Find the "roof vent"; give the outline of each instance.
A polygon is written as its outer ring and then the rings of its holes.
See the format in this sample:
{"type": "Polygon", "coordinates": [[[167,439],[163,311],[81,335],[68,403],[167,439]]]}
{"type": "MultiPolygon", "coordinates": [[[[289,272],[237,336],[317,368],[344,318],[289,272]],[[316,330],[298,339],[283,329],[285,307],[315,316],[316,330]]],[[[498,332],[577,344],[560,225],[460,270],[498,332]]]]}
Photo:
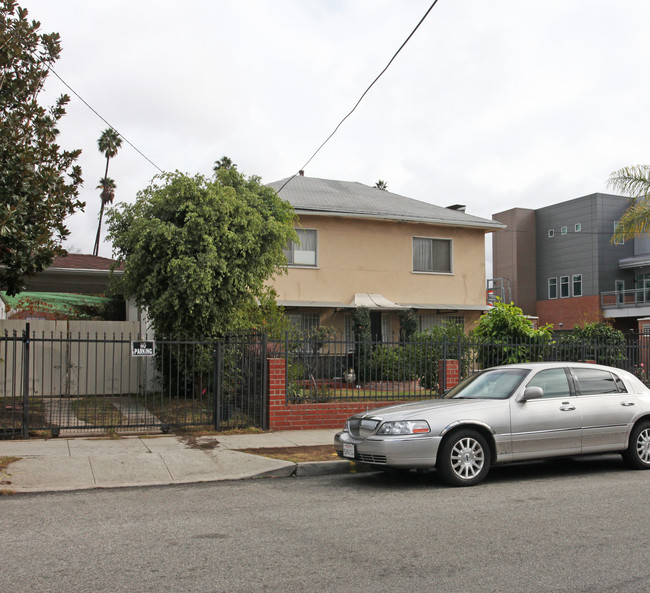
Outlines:
{"type": "Polygon", "coordinates": [[[299,173],[300,176],[304,176],[304,170],[300,170],[299,173]]]}
{"type": "Polygon", "coordinates": [[[466,205],[460,204],[455,204],[447,207],[448,209],[457,211],[462,212],[464,213],[466,210],[466,205]]]}

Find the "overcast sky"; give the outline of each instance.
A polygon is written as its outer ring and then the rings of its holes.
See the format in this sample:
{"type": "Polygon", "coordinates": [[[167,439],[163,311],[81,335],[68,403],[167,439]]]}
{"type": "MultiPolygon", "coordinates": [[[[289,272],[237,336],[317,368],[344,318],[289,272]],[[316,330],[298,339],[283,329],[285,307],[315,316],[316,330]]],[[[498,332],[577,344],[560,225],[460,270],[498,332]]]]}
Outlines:
{"type": "MultiPolygon", "coordinates": [[[[623,166],[650,162],[648,151],[650,80],[649,0],[441,0],[380,80],[304,172],[307,176],[360,182],[372,186],[381,177],[392,192],[439,205],[466,204],[468,213],[489,218],[496,212],[515,207],[537,208],[607,189],[609,173],[623,166]]],[[[227,154],[244,173],[258,175],[267,183],[295,174],[352,107],[427,11],[431,0],[54,0],[18,0],[47,32],[60,32],[64,52],[54,69],[85,101],[162,170],[210,174],[215,160],[227,154]]],[[[71,252],[92,253],[100,201],[97,185],[106,165],[96,141],[107,125],[74,95],[61,125],[60,143],[67,148],[82,148],[85,211],[68,220],[72,234],[66,246],[71,252]]],[[[125,142],[108,171],[117,184],[116,201],[131,202],[159,171],[125,142]]],[[[44,103],[69,90],[51,74],[42,98],[44,103]]],[[[110,258],[111,246],[104,242],[99,254],[110,258]]]]}

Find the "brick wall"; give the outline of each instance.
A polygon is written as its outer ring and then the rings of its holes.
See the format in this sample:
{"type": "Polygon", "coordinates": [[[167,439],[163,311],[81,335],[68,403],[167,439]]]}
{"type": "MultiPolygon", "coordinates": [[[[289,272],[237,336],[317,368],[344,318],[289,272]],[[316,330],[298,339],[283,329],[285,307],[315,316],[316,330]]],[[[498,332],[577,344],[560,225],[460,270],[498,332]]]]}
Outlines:
{"type": "MultiPolygon", "coordinates": [[[[269,430],[293,430],[331,428],[342,428],[344,423],[347,418],[359,412],[375,408],[383,407],[404,402],[400,401],[337,402],[287,404],[285,391],[286,385],[286,361],[281,358],[273,358],[268,360],[269,382],[269,430]]],[[[441,361],[441,365],[447,363],[446,389],[454,386],[459,381],[459,365],[457,360],[441,361]]]]}
{"type": "Polygon", "coordinates": [[[594,295],[590,296],[541,300],[536,302],[536,310],[540,326],[550,323],[554,325],[554,329],[573,329],[576,324],[583,325],[586,323],[591,323],[602,321],[602,314],[600,308],[600,295],[594,295]]]}

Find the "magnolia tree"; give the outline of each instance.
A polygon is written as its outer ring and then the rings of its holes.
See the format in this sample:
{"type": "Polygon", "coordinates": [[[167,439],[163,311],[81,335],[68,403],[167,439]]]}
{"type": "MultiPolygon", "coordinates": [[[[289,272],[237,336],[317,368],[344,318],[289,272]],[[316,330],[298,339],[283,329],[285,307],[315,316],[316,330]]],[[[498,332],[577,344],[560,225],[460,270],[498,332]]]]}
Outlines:
{"type": "Polygon", "coordinates": [[[257,322],[264,324],[257,304],[273,302],[264,283],[274,274],[283,271],[286,261],[283,251],[289,241],[298,239],[294,230],[295,215],[292,207],[278,196],[274,190],[261,184],[258,177],[246,177],[232,167],[218,169],[211,180],[200,175],[192,177],[178,172],[157,176],[149,187],[139,193],[134,204],[120,204],[108,211],[108,228],[117,261],[124,263],[121,291],[147,310],[156,334],[160,336],[187,335],[201,337],[215,336],[246,324],[245,311],[256,311],[257,322]]]}
{"type": "Polygon", "coordinates": [[[36,274],[50,265],[55,257],[66,253],[62,246],[63,239],[70,233],[63,222],[70,214],[84,207],[84,203],[78,200],[78,189],[82,182],[80,167],[74,164],[81,150],[63,151],[56,142],[58,121],[63,117],[69,97],[63,94],[49,110],[39,104],[38,99],[51,66],[58,59],[61,49],[58,33],[40,34],[40,23],[28,20],[28,13],[11,0],[2,0],[0,5],[0,287],[12,295],[21,291],[26,277],[36,274]]]}

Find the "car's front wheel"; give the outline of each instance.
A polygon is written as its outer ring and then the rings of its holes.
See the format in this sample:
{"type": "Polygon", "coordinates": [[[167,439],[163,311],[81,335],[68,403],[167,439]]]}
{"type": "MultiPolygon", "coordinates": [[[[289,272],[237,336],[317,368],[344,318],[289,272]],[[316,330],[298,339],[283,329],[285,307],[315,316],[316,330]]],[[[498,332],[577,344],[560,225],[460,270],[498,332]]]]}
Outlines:
{"type": "Polygon", "coordinates": [[[491,461],[491,454],[489,446],[485,438],[477,431],[470,429],[461,429],[448,436],[443,442],[439,452],[436,466],[439,475],[447,483],[454,486],[472,486],[482,481],[488,473],[491,461]]]}
{"type": "Polygon", "coordinates": [[[636,426],[632,431],[628,447],[622,454],[623,458],[627,465],[635,469],[650,469],[650,422],[646,421],[636,426]]]}

